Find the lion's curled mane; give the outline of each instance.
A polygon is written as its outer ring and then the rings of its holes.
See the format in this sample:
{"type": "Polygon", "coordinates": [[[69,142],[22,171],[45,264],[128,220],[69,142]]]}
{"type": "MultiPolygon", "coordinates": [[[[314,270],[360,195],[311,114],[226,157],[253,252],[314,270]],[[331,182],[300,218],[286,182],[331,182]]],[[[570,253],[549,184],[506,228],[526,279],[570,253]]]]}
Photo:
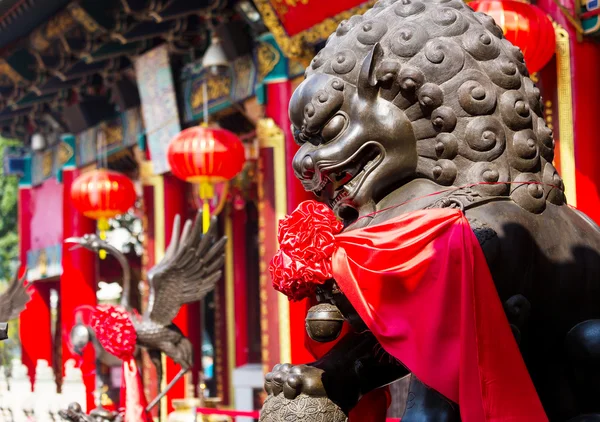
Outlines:
{"type": "MultiPolygon", "coordinates": [[[[416,176],[427,178],[446,186],[467,186],[473,184],[480,195],[508,197],[527,211],[541,213],[549,202],[560,206],[565,203],[563,182],[552,164],[554,153],[554,139],[543,118],[541,94],[529,77],[522,52],[503,37],[502,31],[488,15],[475,12],[460,0],[381,0],[369,11],[341,23],[307,69],[306,77],[318,72],[333,75],[354,86],[358,83],[361,65],[375,46],[380,52],[371,83],[379,87],[379,95],[403,111],[411,121],[416,138],[419,157],[416,176]]],[[[310,127],[310,115],[306,122],[310,127]]]]}

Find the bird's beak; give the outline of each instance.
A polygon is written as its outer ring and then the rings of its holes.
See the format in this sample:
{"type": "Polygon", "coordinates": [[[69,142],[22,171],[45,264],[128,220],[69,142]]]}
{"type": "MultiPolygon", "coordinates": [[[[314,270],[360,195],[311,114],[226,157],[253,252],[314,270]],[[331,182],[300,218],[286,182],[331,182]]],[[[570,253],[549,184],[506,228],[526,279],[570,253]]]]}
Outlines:
{"type": "Polygon", "coordinates": [[[69,247],[69,251],[72,251],[83,247],[81,243],[81,238],[75,237],[71,237],[64,240],[65,245],[66,244],[73,245],[70,249],[69,247]]]}

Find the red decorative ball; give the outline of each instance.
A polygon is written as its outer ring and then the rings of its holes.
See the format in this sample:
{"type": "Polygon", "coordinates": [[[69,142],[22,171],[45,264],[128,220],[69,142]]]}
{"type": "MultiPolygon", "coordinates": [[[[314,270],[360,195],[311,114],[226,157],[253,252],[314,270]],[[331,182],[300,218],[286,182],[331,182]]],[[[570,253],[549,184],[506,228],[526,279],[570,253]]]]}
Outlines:
{"type": "Polygon", "coordinates": [[[325,205],[315,201],[304,201],[294,211],[279,223],[278,239],[280,244],[280,249],[271,261],[269,268],[272,278],[274,288],[287,296],[294,301],[301,300],[314,294],[315,287],[332,278],[332,269],[331,258],[336,247],[335,242],[335,235],[343,231],[343,225],[335,216],[332,210],[325,205]]]}
{"type": "Polygon", "coordinates": [[[118,306],[99,305],[92,316],[92,326],[98,339],[104,348],[110,353],[122,360],[130,360],[133,356],[136,344],[137,336],[134,326],[127,312],[123,307],[118,306]]]}

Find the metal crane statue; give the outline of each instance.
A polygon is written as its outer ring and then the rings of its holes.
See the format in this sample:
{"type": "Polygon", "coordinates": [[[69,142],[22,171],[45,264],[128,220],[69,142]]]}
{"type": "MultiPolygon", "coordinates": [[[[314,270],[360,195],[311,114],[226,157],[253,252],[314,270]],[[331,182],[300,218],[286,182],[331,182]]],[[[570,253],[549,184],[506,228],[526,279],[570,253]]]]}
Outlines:
{"type": "Polygon", "coordinates": [[[202,213],[199,212],[195,221],[187,220],[180,232],[181,221],[179,216],[175,216],[170,243],[162,260],[147,273],[150,286],[150,295],[148,308],[140,319],[129,306],[130,280],[130,268],[126,258],[119,250],[94,234],[88,234],[81,237],[69,238],[64,242],[96,252],[103,250],[115,257],[123,267],[123,291],[120,304],[127,310],[134,325],[137,336],[137,345],[146,348],[152,361],[156,367],[158,376],[162,380],[161,353],[164,353],[181,366],[181,370],[165,390],[148,405],[148,409],[153,408],[166,393],[193,365],[193,351],[191,343],[173,322],[182,305],[203,299],[211,291],[222,276],[222,267],[224,263],[224,248],[227,240],[224,236],[217,240],[217,231],[216,218],[212,218],[207,232],[203,234],[202,225],[202,213]]]}
{"type": "Polygon", "coordinates": [[[0,322],[0,341],[8,339],[8,321],[17,318],[23,310],[30,299],[30,295],[27,290],[31,284],[25,282],[27,271],[25,270],[22,277],[19,277],[17,272],[15,275],[9,287],[4,293],[0,295],[0,322]]]}

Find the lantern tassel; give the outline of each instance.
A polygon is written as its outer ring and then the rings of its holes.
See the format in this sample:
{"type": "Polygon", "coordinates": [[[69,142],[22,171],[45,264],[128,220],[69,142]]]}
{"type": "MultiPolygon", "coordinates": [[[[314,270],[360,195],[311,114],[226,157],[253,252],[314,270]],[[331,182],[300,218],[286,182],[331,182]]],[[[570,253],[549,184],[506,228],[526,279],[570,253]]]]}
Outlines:
{"type": "Polygon", "coordinates": [[[200,182],[200,197],[202,201],[203,205],[203,211],[202,215],[203,219],[203,233],[207,233],[210,223],[211,214],[210,209],[210,201],[214,196],[214,186],[209,182],[200,182]]]}
{"type": "MultiPolygon", "coordinates": [[[[100,232],[99,235],[100,239],[105,240],[106,240],[107,236],[106,232],[110,227],[108,220],[105,218],[100,218],[98,222],[98,228],[100,232]]],[[[101,260],[102,260],[106,259],[107,255],[107,254],[106,250],[102,249],[100,250],[99,251],[99,256],[101,260]]]]}

